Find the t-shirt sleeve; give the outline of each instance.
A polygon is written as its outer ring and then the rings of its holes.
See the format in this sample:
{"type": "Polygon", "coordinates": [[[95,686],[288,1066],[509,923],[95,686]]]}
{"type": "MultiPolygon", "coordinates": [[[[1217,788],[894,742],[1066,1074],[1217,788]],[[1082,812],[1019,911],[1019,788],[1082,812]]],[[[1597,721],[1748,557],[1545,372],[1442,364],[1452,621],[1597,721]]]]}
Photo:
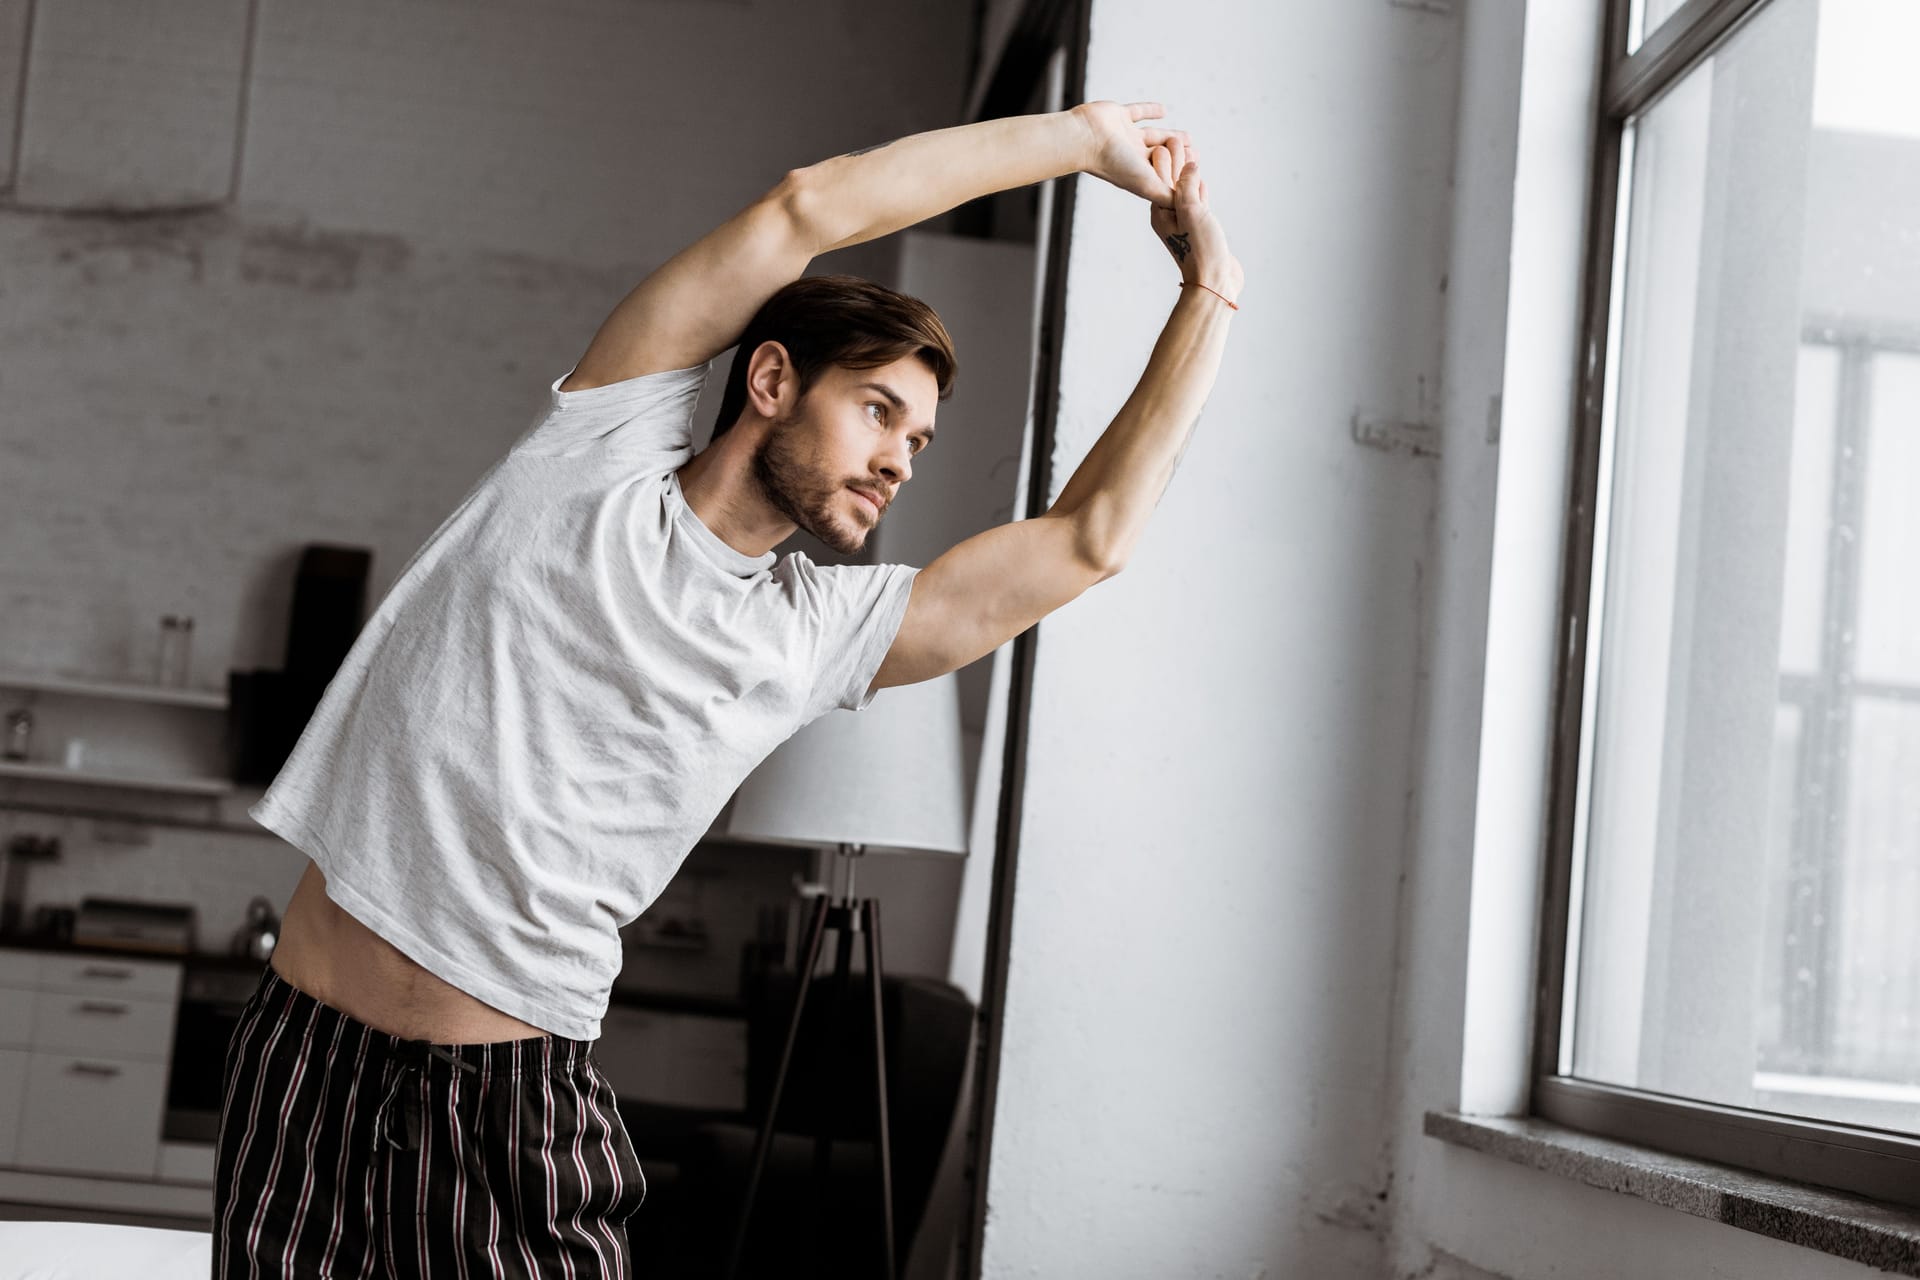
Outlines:
{"type": "Polygon", "coordinates": [[[534,456],[573,457],[601,450],[635,462],[650,456],[683,458],[692,450],[692,417],[700,394],[713,365],[711,360],[696,366],[646,374],[597,387],[573,391],[559,389],[571,371],[549,383],[549,402],[543,413],[512,447],[515,453],[534,456]]]}
{"type": "Polygon", "coordinates": [[[917,568],[905,564],[818,566],[803,555],[791,555],[789,569],[794,573],[815,625],[814,679],[806,713],[807,722],[833,709],[862,710],[872,702],[871,682],[885,659],[904,618],[917,568]]]}

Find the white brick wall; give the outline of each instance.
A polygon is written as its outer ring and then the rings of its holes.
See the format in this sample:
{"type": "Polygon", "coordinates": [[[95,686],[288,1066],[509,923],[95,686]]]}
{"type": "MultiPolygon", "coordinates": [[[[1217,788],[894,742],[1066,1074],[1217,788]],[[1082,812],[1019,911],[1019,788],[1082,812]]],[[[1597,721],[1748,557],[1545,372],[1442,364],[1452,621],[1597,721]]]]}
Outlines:
{"type": "Polygon", "coordinates": [[[0,0],[0,187],[10,187],[13,181],[21,73],[24,67],[25,44],[31,0],[0,0]]]}
{"type": "Polygon", "coordinates": [[[478,4],[348,0],[318,6],[293,0],[261,0],[240,198],[251,209],[293,211],[324,224],[592,262],[661,260],[796,166],[898,134],[957,123],[967,73],[972,5],[961,0],[902,5],[870,0],[740,3],[735,0],[590,0],[478,4]]]}
{"type": "Polygon", "coordinates": [[[42,208],[140,208],[185,206],[225,199],[231,191],[246,43],[248,0],[169,0],[165,5],[131,4],[118,0],[62,0],[33,7],[14,196],[19,203],[42,208]]]}

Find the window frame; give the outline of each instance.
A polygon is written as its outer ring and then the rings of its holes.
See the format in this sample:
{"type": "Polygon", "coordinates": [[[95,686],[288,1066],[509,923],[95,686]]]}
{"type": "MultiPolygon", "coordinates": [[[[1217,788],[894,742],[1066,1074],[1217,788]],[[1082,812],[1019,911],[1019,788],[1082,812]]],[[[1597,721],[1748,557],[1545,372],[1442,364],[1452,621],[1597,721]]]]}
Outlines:
{"type": "Polygon", "coordinates": [[[1560,593],[1541,926],[1532,1069],[1532,1114],[1568,1127],[1687,1156],[1920,1208],[1920,1137],[1794,1117],[1588,1081],[1561,1074],[1569,930],[1583,761],[1588,615],[1592,594],[1598,490],[1615,344],[1614,322],[1626,209],[1629,124],[1772,0],[1688,0],[1628,52],[1632,0],[1604,0],[1601,72],[1589,194],[1580,354],[1560,593]]]}

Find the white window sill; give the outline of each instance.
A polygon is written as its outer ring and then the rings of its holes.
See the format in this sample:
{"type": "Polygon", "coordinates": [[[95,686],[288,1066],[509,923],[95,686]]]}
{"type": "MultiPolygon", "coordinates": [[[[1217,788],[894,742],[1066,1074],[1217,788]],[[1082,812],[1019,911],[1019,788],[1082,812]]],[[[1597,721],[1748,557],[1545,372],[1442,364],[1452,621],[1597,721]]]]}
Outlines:
{"type": "Polygon", "coordinates": [[[1631,1195],[1684,1212],[1902,1275],[1920,1278],[1920,1210],[1806,1185],[1597,1136],[1536,1118],[1474,1116],[1430,1110],[1423,1120],[1426,1135],[1596,1187],[1631,1195]]]}

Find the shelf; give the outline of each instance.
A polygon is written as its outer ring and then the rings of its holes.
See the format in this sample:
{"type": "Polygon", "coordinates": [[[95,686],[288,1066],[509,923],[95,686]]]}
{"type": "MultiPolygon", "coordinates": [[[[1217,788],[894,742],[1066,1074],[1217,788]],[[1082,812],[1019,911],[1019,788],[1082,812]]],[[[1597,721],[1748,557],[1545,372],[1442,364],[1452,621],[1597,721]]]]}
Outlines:
{"type": "Polygon", "coordinates": [[[0,688],[25,690],[79,696],[121,699],[212,710],[225,710],[229,704],[225,691],[172,687],[134,682],[110,681],[0,671],[0,688]]]}
{"type": "Polygon", "coordinates": [[[165,777],[129,775],[10,761],[0,761],[0,778],[17,778],[80,785],[116,787],[198,796],[221,796],[234,790],[234,783],[227,779],[208,777],[165,777]]]}
{"type": "MultiPolygon", "coordinates": [[[[151,809],[118,808],[105,801],[93,804],[32,799],[23,800],[17,796],[0,794],[0,813],[28,813],[64,819],[83,819],[99,823],[124,824],[218,833],[245,837],[280,838],[248,816],[233,818],[224,816],[233,805],[241,814],[260,793],[258,788],[247,789],[237,788],[228,795],[213,797],[178,796],[174,799],[180,803],[207,801],[214,812],[210,815],[157,812],[151,809]]],[[[113,797],[121,793],[101,788],[93,790],[94,796],[113,797]]]]}

